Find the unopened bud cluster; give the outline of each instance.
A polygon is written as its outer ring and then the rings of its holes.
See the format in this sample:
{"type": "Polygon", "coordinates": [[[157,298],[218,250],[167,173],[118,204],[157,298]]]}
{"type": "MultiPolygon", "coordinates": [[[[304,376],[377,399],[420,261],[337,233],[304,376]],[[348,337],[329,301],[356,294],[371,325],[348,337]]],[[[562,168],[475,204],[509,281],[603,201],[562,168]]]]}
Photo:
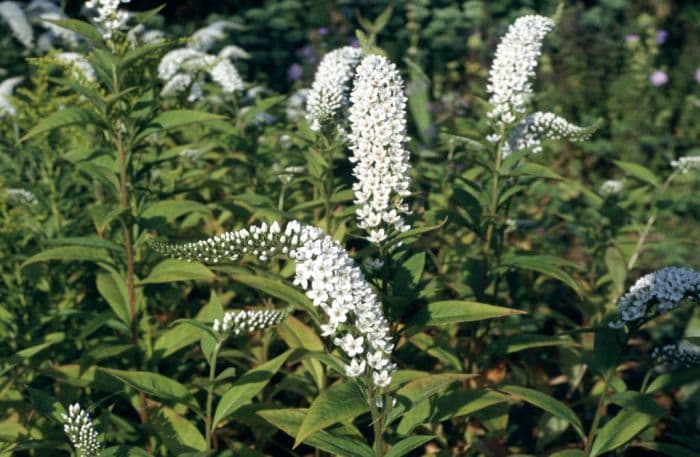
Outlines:
{"type": "Polygon", "coordinates": [[[235,336],[251,333],[257,330],[261,330],[276,325],[282,321],[287,315],[286,311],[266,310],[244,310],[236,311],[226,312],[222,318],[214,320],[212,327],[215,332],[225,334],[231,334],[235,336]]]}
{"type": "Polygon", "coordinates": [[[180,245],[153,243],[154,249],[166,255],[183,259],[216,263],[228,260],[235,261],[246,255],[253,255],[263,262],[280,254],[295,261],[296,267],[294,284],[300,286],[314,305],[322,310],[327,317],[326,322],[321,325],[322,335],[328,337],[347,355],[346,374],[350,377],[360,377],[367,380],[370,386],[385,387],[391,382],[391,375],[396,366],[389,359],[394,346],[389,335],[390,331],[379,300],[357,266],[340,244],[318,228],[295,221],[290,221],[283,230],[276,222],[271,225],[263,224],[227,233],[202,241],[180,245]]]}
{"type": "Polygon", "coordinates": [[[80,405],[77,403],[69,406],[68,414],[62,414],[61,416],[65,422],[64,427],[64,431],[68,437],[71,443],[78,452],[78,457],[95,457],[100,453],[101,445],[98,439],[98,434],[93,425],[90,415],[82,409],[80,405]]]}
{"type": "Polygon", "coordinates": [[[318,130],[323,126],[336,119],[348,108],[348,96],[355,69],[362,56],[362,51],[358,48],[347,46],[330,52],[323,57],[316,72],[314,81],[307,97],[307,117],[313,130],[318,130]]]}
{"type": "Polygon", "coordinates": [[[636,325],[642,323],[645,319],[654,317],[655,312],[664,313],[674,309],[684,300],[689,299],[700,300],[700,273],[692,269],[672,267],[667,267],[641,277],[637,281],[620,300],[618,304],[619,319],[609,324],[614,328],[621,328],[626,324],[636,325]]]}

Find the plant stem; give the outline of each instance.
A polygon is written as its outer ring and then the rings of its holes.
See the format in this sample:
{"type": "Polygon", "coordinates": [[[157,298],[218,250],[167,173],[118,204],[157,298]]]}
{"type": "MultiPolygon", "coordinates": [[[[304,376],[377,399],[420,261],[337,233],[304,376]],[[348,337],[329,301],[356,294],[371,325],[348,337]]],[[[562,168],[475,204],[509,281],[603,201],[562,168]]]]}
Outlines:
{"type": "Polygon", "coordinates": [[[593,440],[597,432],[602,415],[603,406],[607,396],[607,392],[610,386],[613,375],[611,372],[606,372],[605,376],[604,387],[597,405],[596,412],[588,435],[586,439],[584,451],[584,456],[589,457],[593,440]]]}
{"type": "Polygon", "coordinates": [[[383,457],[384,455],[383,430],[384,426],[384,418],[379,411],[376,404],[376,393],[373,391],[370,396],[369,403],[374,434],[374,448],[376,457],[383,457]]]}
{"type": "Polygon", "coordinates": [[[482,248],[483,266],[481,286],[481,290],[479,294],[479,299],[484,296],[487,285],[489,265],[489,252],[495,226],[496,215],[498,206],[498,196],[500,173],[500,169],[502,161],[503,147],[505,140],[505,127],[501,125],[499,133],[500,138],[496,152],[495,163],[493,171],[492,187],[491,192],[491,202],[488,215],[489,219],[487,224],[486,231],[483,241],[482,248]]]}
{"type": "Polygon", "coordinates": [[[334,173],[334,160],[335,146],[330,138],[328,134],[324,134],[325,141],[328,154],[327,158],[328,160],[328,167],[326,171],[324,186],[324,207],[327,233],[332,236],[334,228],[333,225],[332,202],[331,201],[333,189],[334,173]]]}
{"type": "Polygon", "coordinates": [[[205,434],[207,446],[207,450],[213,449],[213,426],[212,421],[213,405],[214,381],[216,374],[216,368],[218,355],[224,340],[222,340],[217,342],[212,352],[209,375],[209,382],[207,388],[206,410],[205,425],[205,434]]]}

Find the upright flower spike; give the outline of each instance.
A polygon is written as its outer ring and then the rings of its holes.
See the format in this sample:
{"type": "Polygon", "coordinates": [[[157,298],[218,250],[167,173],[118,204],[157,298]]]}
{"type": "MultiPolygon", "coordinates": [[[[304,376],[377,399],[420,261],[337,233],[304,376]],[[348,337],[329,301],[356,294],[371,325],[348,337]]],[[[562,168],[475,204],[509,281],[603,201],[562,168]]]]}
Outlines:
{"type": "Polygon", "coordinates": [[[597,129],[597,125],[586,127],[580,127],[570,123],[565,119],[551,112],[536,112],[529,115],[519,123],[509,136],[504,144],[503,151],[503,156],[506,157],[511,153],[528,148],[535,154],[542,151],[542,142],[547,139],[555,140],[564,139],[574,142],[583,141],[589,139],[593,132],[597,129]]]}
{"type": "Polygon", "coordinates": [[[19,3],[12,1],[4,1],[0,3],[0,17],[6,22],[12,33],[15,37],[25,48],[29,49],[33,48],[34,33],[31,25],[24,11],[21,7],[19,3]]]}
{"type": "Polygon", "coordinates": [[[3,80],[0,84],[0,119],[6,115],[12,116],[16,116],[16,109],[10,99],[17,85],[21,83],[24,77],[13,77],[3,80]]]}
{"type": "Polygon", "coordinates": [[[672,267],[667,267],[641,277],[619,301],[618,306],[619,319],[610,323],[612,328],[621,328],[626,324],[637,325],[654,316],[653,312],[663,313],[673,310],[685,299],[700,300],[700,273],[692,269],[672,267]]]}
{"type": "Polygon", "coordinates": [[[404,215],[409,214],[408,206],[402,199],[410,194],[409,162],[410,156],[406,146],[408,139],[406,132],[406,98],[403,91],[403,81],[395,65],[380,55],[371,55],[364,58],[357,69],[349,112],[351,131],[349,135],[350,145],[353,154],[349,160],[355,164],[353,173],[357,180],[353,185],[357,210],[358,226],[369,233],[369,240],[375,243],[382,243],[392,231],[402,232],[410,228],[404,221],[404,215]]]}
{"type": "MultiPolygon", "coordinates": [[[[370,389],[379,389],[388,385],[395,366],[389,359],[393,348],[388,323],[383,314],[381,303],[362,273],[339,243],[318,228],[295,221],[290,221],[283,230],[277,223],[260,225],[227,233],[199,242],[176,245],[156,242],[151,245],[158,252],[176,258],[214,263],[239,260],[242,256],[252,255],[264,262],[274,256],[285,256],[295,261],[296,269],[294,284],[301,287],[312,302],[327,315],[327,320],[321,327],[323,336],[332,337],[331,341],[346,355],[346,376],[361,378],[370,389]]],[[[219,321],[218,328],[223,328],[224,323],[219,321]]]]}
{"type": "Polygon", "coordinates": [[[498,125],[510,124],[526,113],[526,108],[532,96],[532,82],[538,63],[542,42],[545,36],[555,25],[552,19],[537,15],[528,15],[519,18],[511,25],[496,49],[495,57],[490,70],[487,88],[490,98],[492,109],[488,114],[498,125]]]}
{"type": "Polygon", "coordinates": [[[338,119],[347,107],[351,81],[356,67],[362,56],[362,51],[357,48],[347,46],[332,51],[324,56],[320,63],[310,90],[307,97],[307,117],[313,130],[320,130],[320,127],[338,119]]]}
{"type": "Polygon", "coordinates": [[[98,439],[98,434],[94,427],[90,415],[82,409],[80,405],[77,403],[69,406],[68,413],[61,415],[65,422],[64,427],[64,431],[77,452],[79,457],[96,457],[100,454],[101,445],[98,439]]]}
{"type": "Polygon", "coordinates": [[[235,336],[251,333],[257,330],[262,330],[280,323],[287,315],[287,311],[269,310],[244,310],[242,311],[236,311],[226,312],[221,319],[215,319],[212,326],[214,331],[223,334],[231,334],[235,336]]]}
{"type": "Polygon", "coordinates": [[[103,38],[110,39],[115,31],[123,27],[126,23],[129,17],[129,12],[118,9],[122,3],[129,3],[131,0],[88,0],[85,4],[86,8],[96,9],[97,15],[94,19],[95,24],[102,28],[103,34],[103,38]]]}

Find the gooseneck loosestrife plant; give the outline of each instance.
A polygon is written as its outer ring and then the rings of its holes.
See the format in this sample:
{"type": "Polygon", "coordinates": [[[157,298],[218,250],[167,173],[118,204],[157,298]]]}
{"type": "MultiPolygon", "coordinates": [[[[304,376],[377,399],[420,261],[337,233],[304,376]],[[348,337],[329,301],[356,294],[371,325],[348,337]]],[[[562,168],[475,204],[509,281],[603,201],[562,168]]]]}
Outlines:
{"type": "MultiPolygon", "coordinates": [[[[264,60],[232,43],[252,43],[249,25],[219,16],[187,37],[174,37],[155,11],[133,12],[135,1],[91,0],[82,5],[88,21],[71,19],[53,2],[0,2],[0,28],[31,69],[0,71],[0,231],[7,264],[0,267],[0,340],[9,342],[0,370],[2,399],[0,451],[39,456],[70,452],[79,457],[120,456],[337,455],[351,457],[399,457],[411,455],[531,455],[595,457],[645,448],[671,455],[692,453],[656,426],[667,414],[653,396],[686,383],[700,366],[697,337],[681,328],[700,299],[700,273],[689,267],[654,268],[648,251],[664,239],[654,226],[693,201],[669,210],[677,188],[697,178],[700,160],[692,155],[663,159],[664,179],[639,163],[615,161],[625,179],[607,170],[594,187],[572,175],[580,146],[591,161],[589,141],[601,122],[581,127],[542,106],[553,97],[534,93],[536,73],[551,74],[568,48],[539,64],[563,16],[524,15],[505,29],[488,69],[480,63],[446,64],[450,77],[434,73],[442,47],[420,49],[454,14],[423,15],[437,6],[395,5],[372,20],[356,14],[358,46],[343,46],[319,56],[329,29],[311,31],[313,45],[291,53],[306,60],[288,69],[291,97],[275,95],[275,83],[263,86],[255,65],[264,60]],[[411,48],[403,55],[385,31],[395,29],[404,12],[411,48]],[[461,78],[481,93],[446,96],[461,78]],[[312,82],[298,76],[320,59],[312,82]],[[551,148],[567,148],[554,163],[551,148]],[[97,421],[76,401],[87,401],[97,421]],[[68,441],[56,446],[61,426],[68,441]]],[[[483,30],[469,39],[469,59],[484,47],[483,30]]],[[[269,29],[282,30],[284,11],[273,8],[269,29]]],[[[676,419],[663,427],[693,427],[676,419]]]]}

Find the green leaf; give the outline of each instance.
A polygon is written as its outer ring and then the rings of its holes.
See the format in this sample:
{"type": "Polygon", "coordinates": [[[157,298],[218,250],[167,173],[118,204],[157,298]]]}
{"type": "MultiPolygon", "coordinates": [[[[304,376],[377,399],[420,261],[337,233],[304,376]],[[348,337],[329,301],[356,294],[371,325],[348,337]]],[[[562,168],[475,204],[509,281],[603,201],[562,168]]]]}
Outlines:
{"type": "Polygon", "coordinates": [[[151,457],[145,449],[137,447],[125,446],[112,446],[104,449],[100,452],[99,457],[151,457]]]}
{"type": "Polygon", "coordinates": [[[32,402],[38,412],[44,416],[57,422],[63,422],[62,414],[66,414],[66,411],[62,404],[54,397],[43,391],[29,387],[28,392],[32,402]]]}
{"type": "Polygon", "coordinates": [[[211,326],[204,323],[200,321],[193,319],[177,319],[171,324],[173,325],[182,324],[188,326],[192,326],[202,331],[207,334],[209,334],[212,338],[216,338],[216,334],[211,326]]]}
{"type": "Polygon", "coordinates": [[[203,451],[207,449],[207,444],[205,439],[199,431],[189,420],[167,407],[164,407],[159,410],[157,415],[152,420],[152,425],[165,444],[168,449],[175,454],[180,455],[186,452],[199,451],[203,451]]]}
{"type": "Polygon", "coordinates": [[[152,55],[157,56],[159,50],[172,46],[172,44],[166,41],[158,41],[141,45],[134,49],[133,49],[126,53],[119,63],[119,70],[130,70],[137,61],[145,57],[149,57],[152,55]]]}
{"type": "Polygon", "coordinates": [[[529,349],[546,347],[565,346],[570,347],[579,345],[571,337],[565,336],[537,335],[538,334],[518,334],[514,335],[509,335],[499,339],[493,346],[493,352],[503,354],[509,354],[529,349]]]}
{"type": "Polygon", "coordinates": [[[251,123],[254,118],[259,114],[265,112],[275,105],[283,102],[287,97],[283,95],[278,95],[263,99],[259,101],[254,105],[245,111],[243,115],[241,121],[243,125],[247,125],[251,123]]]}
{"type": "Polygon", "coordinates": [[[254,288],[274,297],[284,301],[292,306],[307,311],[317,322],[319,319],[318,312],[312,303],[305,295],[297,289],[283,282],[266,277],[251,275],[236,274],[232,276],[233,280],[254,288]]]}
{"type": "Polygon", "coordinates": [[[98,122],[98,119],[94,112],[83,108],[74,107],[70,107],[55,112],[47,117],[40,120],[38,124],[22,137],[21,141],[23,142],[39,134],[50,131],[55,129],[72,125],[84,125],[98,122]]]}
{"type": "Polygon", "coordinates": [[[663,442],[644,442],[640,443],[636,443],[634,446],[650,450],[657,451],[669,457],[697,457],[697,452],[676,444],[663,442]]]}
{"type": "MultiPolygon", "coordinates": [[[[303,348],[313,352],[320,352],[324,351],[324,347],[323,343],[316,333],[309,327],[293,316],[290,315],[281,323],[277,327],[277,332],[290,348],[303,348]]],[[[308,358],[302,361],[305,368],[313,378],[317,386],[320,388],[324,385],[324,371],[321,362],[317,360],[308,358]]]]}
{"type": "Polygon", "coordinates": [[[243,374],[222,397],[219,402],[216,409],[213,422],[213,428],[221,421],[233,413],[244,404],[251,400],[268,384],[272,377],[276,374],[287,359],[291,355],[291,351],[287,351],[273,359],[243,374]]]}
{"type": "Polygon", "coordinates": [[[53,260],[70,261],[79,261],[102,262],[111,264],[112,260],[105,250],[101,249],[95,249],[77,246],[67,246],[65,247],[51,248],[34,255],[25,261],[21,266],[23,268],[31,264],[53,260]]]}
{"type": "Polygon", "coordinates": [[[606,249],[604,259],[609,273],[616,290],[620,291],[624,291],[624,286],[627,275],[627,266],[623,256],[619,249],[613,246],[611,246],[606,249]]]}
{"type": "Polygon", "coordinates": [[[405,411],[409,410],[419,403],[423,401],[454,383],[459,381],[463,381],[477,375],[458,373],[441,373],[443,374],[428,375],[414,380],[408,383],[395,392],[395,397],[398,403],[391,409],[386,421],[388,425],[403,415],[405,411]]]}
{"type": "Polygon", "coordinates": [[[505,269],[512,268],[536,271],[550,277],[558,280],[572,288],[577,294],[581,295],[582,291],[580,285],[567,273],[558,266],[562,264],[571,266],[570,262],[553,256],[535,255],[507,255],[502,261],[502,266],[498,269],[505,269]]]}
{"type": "Polygon", "coordinates": [[[584,453],[583,450],[579,449],[567,449],[565,450],[557,451],[548,455],[547,457],[584,457],[584,453]]]}
{"type": "Polygon", "coordinates": [[[171,110],[160,114],[150,121],[146,128],[137,135],[134,142],[137,143],[149,135],[158,131],[169,130],[194,124],[210,121],[224,119],[224,116],[204,112],[189,110],[171,110]]]}
{"type": "MultiPolygon", "coordinates": [[[[304,443],[308,445],[338,456],[351,457],[375,457],[374,451],[356,436],[353,436],[348,433],[343,433],[343,427],[336,430],[326,431],[319,431],[304,439],[304,443]]],[[[300,427],[304,418],[307,414],[308,410],[304,409],[273,409],[271,410],[261,410],[256,413],[268,422],[292,437],[297,436],[300,427]]]]}
{"type": "Polygon", "coordinates": [[[91,41],[94,45],[104,46],[104,42],[101,33],[92,25],[86,22],[74,19],[43,19],[42,17],[41,22],[48,22],[71,31],[75,32],[91,41]]]}
{"type": "Polygon", "coordinates": [[[450,418],[470,415],[478,411],[500,403],[508,402],[508,397],[498,392],[486,390],[458,390],[436,397],[432,414],[430,418],[431,423],[441,422],[450,418]]]}
{"type": "Polygon", "coordinates": [[[385,454],[385,457],[401,457],[407,454],[411,451],[425,444],[436,437],[432,435],[415,435],[404,439],[392,446],[390,450],[385,454]]]}
{"type": "Polygon", "coordinates": [[[206,206],[199,202],[188,200],[165,200],[151,204],[141,213],[141,217],[145,219],[159,217],[164,218],[167,222],[171,222],[181,216],[194,212],[203,213],[209,212],[206,206]]]}
{"type": "Polygon", "coordinates": [[[70,237],[58,238],[47,240],[47,244],[51,245],[76,246],[111,250],[120,254],[124,254],[124,248],[123,246],[108,240],[94,236],[88,236],[84,237],[70,237]]]}
{"type": "Polygon", "coordinates": [[[391,238],[387,246],[394,245],[399,242],[426,233],[440,229],[447,221],[447,218],[442,220],[442,221],[435,225],[431,226],[418,227],[413,229],[402,232],[395,236],[391,238]]]}
{"type": "Polygon", "coordinates": [[[178,382],[165,376],[155,373],[143,371],[128,370],[120,370],[98,367],[99,370],[113,377],[138,390],[146,393],[152,396],[175,402],[181,403],[190,407],[194,410],[198,410],[199,408],[197,401],[186,387],[178,382]]]}
{"type": "Polygon", "coordinates": [[[565,420],[571,424],[582,439],[585,439],[585,433],[579,418],[576,415],[567,405],[546,394],[533,389],[526,388],[518,386],[502,386],[497,390],[508,393],[548,412],[553,415],[565,420]]]}
{"type": "Polygon", "coordinates": [[[431,303],[421,308],[410,322],[410,324],[416,326],[441,325],[449,325],[467,322],[472,322],[518,314],[526,314],[519,310],[510,308],[497,306],[476,302],[457,300],[445,300],[431,303]]]}
{"type": "Polygon", "coordinates": [[[115,271],[113,270],[108,273],[98,273],[96,281],[97,290],[100,294],[107,302],[117,317],[125,324],[130,325],[131,321],[131,316],[129,304],[128,292],[124,279],[115,271]]]}
{"type": "Polygon", "coordinates": [[[636,163],[621,161],[613,161],[616,165],[628,174],[638,179],[655,187],[659,187],[660,182],[656,175],[652,171],[645,167],[636,163]]]}
{"type": "Polygon", "coordinates": [[[619,412],[616,416],[604,425],[597,433],[591,448],[590,457],[595,457],[614,450],[628,442],[657,420],[657,415],[632,408],[625,408],[619,412]]]}
{"type": "Polygon", "coordinates": [[[672,373],[663,373],[651,382],[645,391],[645,393],[653,393],[659,391],[666,391],[687,384],[693,383],[700,379],[700,368],[693,368],[689,369],[679,370],[672,373]]]}
{"type": "Polygon", "coordinates": [[[559,180],[564,180],[564,178],[547,167],[536,163],[527,162],[522,163],[511,172],[511,176],[526,176],[559,180]]]}
{"type": "Polygon", "coordinates": [[[156,265],[148,276],[136,284],[138,285],[153,284],[192,280],[199,281],[208,280],[214,277],[214,273],[205,266],[197,262],[191,262],[175,259],[166,259],[156,265]]]}
{"type": "Polygon", "coordinates": [[[355,380],[347,380],[332,386],[318,395],[312,403],[303,421],[295,438],[294,449],[303,442],[306,438],[319,431],[336,423],[348,421],[369,410],[366,397],[355,380]]]}

